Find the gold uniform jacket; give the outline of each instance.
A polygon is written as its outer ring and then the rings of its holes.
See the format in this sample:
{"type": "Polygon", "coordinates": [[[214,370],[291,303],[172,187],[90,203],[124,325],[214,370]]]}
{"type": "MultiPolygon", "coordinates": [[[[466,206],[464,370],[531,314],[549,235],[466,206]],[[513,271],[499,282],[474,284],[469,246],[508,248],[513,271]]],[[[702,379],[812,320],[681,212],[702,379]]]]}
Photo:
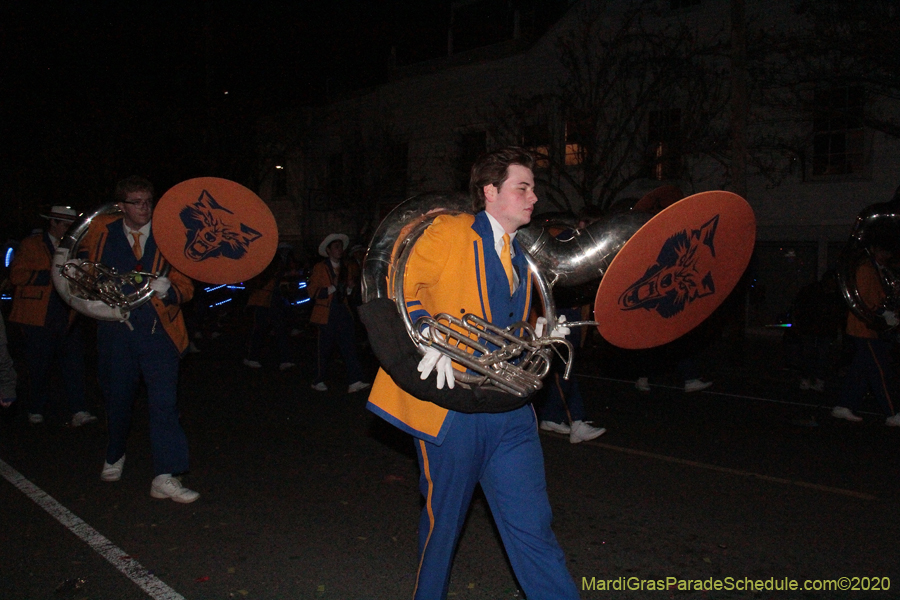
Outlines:
{"type": "MultiPolygon", "coordinates": [[[[324,325],[328,323],[331,304],[336,294],[329,294],[327,290],[328,286],[353,286],[358,285],[359,277],[359,268],[353,261],[343,261],[340,268],[348,270],[346,274],[341,273],[336,277],[330,263],[330,259],[326,259],[315,264],[311,273],[307,288],[310,297],[314,303],[310,318],[311,323],[324,325]]],[[[349,295],[344,293],[341,301],[347,304],[349,295]]]]}
{"type": "MultiPolygon", "coordinates": [[[[486,213],[482,211],[477,215],[464,214],[452,216],[444,215],[437,217],[415,244],[408,261],[404,284],[407,311],[414,322],[422,315],[446,313],[460,317],[466,313],[473,313],[501,328],[528,319],[533,285],[518,241],[513,240],[513,267],[517,271],[519,284],[511,297],[505,272],[495,250],[492,229],[486,213]]],[[[420,400],[403,391],[383,369],[379,369],[366,407],[394,425],[418,438],[441,444],[453,420],[454,412],[427,401],[420,400]]],[[[455,362],[453,367],[462,370],[455,362]]]]}
{"type": "Polygon", "coordinates": [[[10,268],[9,282],[15,286],[13,304],[8,321],[27,325],[44,326],[51,296],[55,291],[52,283],[50,270],[52,262],[52,246],[48,234],[42,233],[29,236],[21,242],[10,268]]]}

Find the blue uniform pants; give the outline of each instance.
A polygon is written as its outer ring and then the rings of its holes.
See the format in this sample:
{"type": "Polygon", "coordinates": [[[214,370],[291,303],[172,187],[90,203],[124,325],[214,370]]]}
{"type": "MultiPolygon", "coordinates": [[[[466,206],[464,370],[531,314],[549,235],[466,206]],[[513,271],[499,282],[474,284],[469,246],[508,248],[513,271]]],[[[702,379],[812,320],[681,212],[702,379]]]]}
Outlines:
{"type": "Polygon", "coordinates": [[[340,303],[332,303],[327,324],[318,326],[319,333],[318,340],[318,353],[317,375],[314,383],[324,382],[330,357],[336,345],[341,355],[346,367],[347,384],[351,384],[363,380],[362,368],[357,353],[355,323],[348,307],[340,303]]]}
{"type": "MultiPolygon", "coordinates": [[[[565,365],[561,359],[555,357],[552,364],[551,375],[545,379],[544,385],[546,390],[544,401],[540,406],[540,419],[557,423],[571,423],[569,421],[584,420],[586,413],[578,382],[573,375],[569,380],[564,379],[565,365]]],[[[565,338],[577,349],[581,346],[582,328],[573,328],[565,338]]],[[[581,310],[576,308],[567,308],[559,311],[559,315],[565,315],[568,322],[581,320],[581,310]]]]}
{"type": "Polygon", "coordinates": [[[476,484],[481,485],[518,581],[529,600],[577,600],[579,595],[565,564],[565,557],[551,529],[552,513],[547,494],[543,458],[534,410],[528,405],[513,411],[496,414],[454,414],[452,424],[441,446],[421,440],[416,441],[421,474],[420,488],[426,502],[420,518],[419,535],[420,562],[415,595],[415,600],[434,600],[447,598],[452,559],[476,484]]]}
{"type": "Polygon", "coordinates": [[[862,338],[848,335],[854,346],[854,354],[842,390],[840,405],[855,411],[867,390],[872,392],[883,412],[888,416],[893,416],[898,408],[895,404],[893,394],[894,382],[889,353],[892,342],[887,340],[862,338]]]}
{"type": "Polygon", "coordinates": [[[79,323],[70,324],[65,320],[57,322],[49,321],[46,326],[22,325],[31,392],[29,413],[43,414],[50,399],[50,391],[51,369],[54,359],[58,359],[59,374],[66,392],[69,413],[73,414],[86,410],[85,387],[84,341],[79,323]]]}
{"type": "Polygon", "coordinates": [[[570,416],[572,422],[579,420],[584,420],[586,413],[578,382],[574,379],[574,375],[568,380],[564,379],[561,372],[554,370],[545,381],[544,385],[547,389],[545,400],[540,407],[540,419],[560,423],[570,423],[570,416]]]}
{"type": "Polygon", "coordinates": [[[101,387],[106,398],[109,435],[106,462],[112,464],[124,455],[131,424],[134,401],[142,376],[147,388],[151,447],[154,475],[184,472],[188,470],[188,449],[186,437],[179,421],[176,397],[180,355],[161,325],[150,326],[137,320],[133,331],[126,324],[114,322],[102,322],[98,324],[98,362],[101,387]]]}

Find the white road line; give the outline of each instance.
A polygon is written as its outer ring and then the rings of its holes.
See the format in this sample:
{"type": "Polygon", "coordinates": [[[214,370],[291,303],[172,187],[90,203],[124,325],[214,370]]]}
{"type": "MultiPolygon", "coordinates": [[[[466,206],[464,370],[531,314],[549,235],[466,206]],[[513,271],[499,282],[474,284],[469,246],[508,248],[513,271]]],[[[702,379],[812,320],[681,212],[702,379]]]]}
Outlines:
{"type": "Polygon", "coordinates": [[[185,600],[183,596],[176,592],[152,574],[148,570],[45,492],[26,479],[8,464],[0,458],[0,472],[6,479],[78,537],[85,541],[93,550],[99,554],[147,593],[153,600],[185,600]]]}

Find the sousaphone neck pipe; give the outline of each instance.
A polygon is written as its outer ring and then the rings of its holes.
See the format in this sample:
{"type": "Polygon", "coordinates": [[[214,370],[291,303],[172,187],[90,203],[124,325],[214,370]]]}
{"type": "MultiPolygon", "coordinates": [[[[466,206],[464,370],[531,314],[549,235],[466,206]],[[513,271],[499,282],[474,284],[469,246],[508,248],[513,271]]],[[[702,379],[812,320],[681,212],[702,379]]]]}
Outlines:
{"type": "Polygon", "coordinates": [[[646,213],[616,213],[593,223],[581,229],[576,229],[569,239],[561,240],[552,235],[545,226],[534,222],[526,228],[520,229],[517,235],[519,242],[532,257],[552,285],[571,286],[601,279],[618,252],[624,245],[652,216],[646,213]]]}

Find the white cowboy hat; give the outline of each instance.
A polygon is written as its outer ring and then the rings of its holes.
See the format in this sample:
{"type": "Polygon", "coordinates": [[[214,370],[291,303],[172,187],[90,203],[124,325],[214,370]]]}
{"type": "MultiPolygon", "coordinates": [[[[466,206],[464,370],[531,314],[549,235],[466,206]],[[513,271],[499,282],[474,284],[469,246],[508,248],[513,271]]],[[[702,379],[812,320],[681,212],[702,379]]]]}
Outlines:
{"type": "Polygon", "coordinates": [[[51,219],[63,221],[75,221],[78,217],[77,212],[69,206],[57,205],[53,205],[48,213],[40,213],[40,216],[47,219],[51,219]]]}
{"type": "Polygon", "coordinates": [[[349,238],[347,235],[338,233],[331,233],[321,243],[317,249],[321,257],[327,257],[327,247],[334,241],[338,240],[342,241],[343,249],[346,250],[349,244],[349,238]]]}

